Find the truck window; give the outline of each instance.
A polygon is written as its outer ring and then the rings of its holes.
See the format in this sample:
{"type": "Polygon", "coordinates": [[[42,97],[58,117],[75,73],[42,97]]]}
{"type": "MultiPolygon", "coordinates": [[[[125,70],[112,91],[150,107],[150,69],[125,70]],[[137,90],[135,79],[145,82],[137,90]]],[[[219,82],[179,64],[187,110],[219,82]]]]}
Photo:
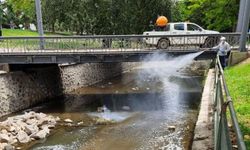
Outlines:
{"type": "Polygon", "coordinates": [[[184,24],[174,24],[174,29],[177,30],[184,30],[184,24]]]}
{"type": "Polygon", "coordinates": [[[167,26],[163,27],[156,27],[156,31],[170,31],[170,25],[168,24],[167,26]]]}
{"type": "Polygon", "coordinates": [[[201,31],[203,30],[199,27],[195,25],[191,24],[187,24],[187,30],[190,31],[201,31]]]}
{"type": "Polygon", "coordinates": [[[170,31],[170,25],[168,24],[165,29],[165,31],[170,31]]]}

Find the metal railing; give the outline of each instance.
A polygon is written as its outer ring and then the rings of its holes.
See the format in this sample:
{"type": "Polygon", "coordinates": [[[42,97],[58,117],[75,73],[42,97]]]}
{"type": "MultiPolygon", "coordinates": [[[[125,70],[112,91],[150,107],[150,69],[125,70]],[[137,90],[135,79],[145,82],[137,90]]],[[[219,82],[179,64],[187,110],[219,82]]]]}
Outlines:
{"type": "MultiPolygon", "coordinates": [[[[239,48],[240,33],[222,33],[220,34],[200,34],[178,35],[105,35],[83,36],[59,36],[37,37],[0,37],[0,53],[6,53],[21,52],[25,53],[32,52],[91,52],[95,51],[100,52],[119,51],[117,52],[126,51],[137,51],[158,49],[173,50],[195,50],[205,48],[211,48],[219,43],[219,38],[222,36],[226,37],[228,42],[234,48],[239,48]],[[43,48],[41,48],[40,43],[44,43],[43,48]]],[[[249,35],[248,37],[248,42],[250,45],[249,35]]]]}
{"type": "Polygon", "coordinates": [[[214,101],[214,144],[215,150],[230,150],[234,149],[232,145],[237,145],[237,149],[242,150],[246,150],[246,148],[241,131],[239,126],[237,117],[234,108],[231,96],[230,96],[228,88],[225,79],[223,70],[218,57],[217,57],[216,61],[215,72],[215,84],[214,101]],[[229,131],[229,124],[227,119],[228,115],[230,118],[232,123],[233,129],[233,133],[229,131]],[[236,136],[237,143],[232,143],[232,136],[236,136]],[[227,109],[229,109],[229,113],[227,115],[227,109]]]}

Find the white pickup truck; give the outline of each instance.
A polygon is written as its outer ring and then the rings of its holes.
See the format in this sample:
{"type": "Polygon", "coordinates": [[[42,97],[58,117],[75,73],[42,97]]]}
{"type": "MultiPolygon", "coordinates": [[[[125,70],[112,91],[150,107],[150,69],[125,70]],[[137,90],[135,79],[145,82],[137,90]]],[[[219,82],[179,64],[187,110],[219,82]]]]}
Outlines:
{"type": "Polygon", "coordinates": [[[211,46],[211,42],[215,43],[216,40],[216,44],[218,39],[218,38],[212,36],[212,34],[217,34],[220,32],[210,30],[206,30],[194,23],[186,22],[178,22],[174,23],[168,23],[166,27],[163,30],[159,31],[148,31],[143,33],[143,35],[152,35],[156,36],[161,35],[185,35],[200,34],[205,35],[203,34],[208,34],[208,36],[189,36],[165,37],[156,37],[144,38],[144,42],[145,42],[150,45],[155,46],[160,49],[166,49],[170,46],[187,45],[196,45],[202,47],[207,47],[211,46]]]}

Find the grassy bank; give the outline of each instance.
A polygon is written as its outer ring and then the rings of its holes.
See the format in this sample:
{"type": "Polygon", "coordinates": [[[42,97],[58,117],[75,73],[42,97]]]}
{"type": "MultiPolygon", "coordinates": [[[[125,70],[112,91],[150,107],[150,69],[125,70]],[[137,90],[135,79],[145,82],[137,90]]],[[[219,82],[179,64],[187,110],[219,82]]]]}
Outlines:
{"type": "Polygon", "coordinates": [[[3,32],[3,36],[38,36],[38,33],[33,31],[27,30],[13,29],[3,29],[2,34],[3,32]]]}
{"type": "MultiPolygon", "coordinates": [[[[14,29],[3,29],[2,32],[3,32],[3,36],[38,36],[39,34],[35,31],[28,30],[14,29]]],[[[59,32],[55,33],[45,32],[45,36],[69,36],[74,34],[67,32],[59,32]]]]}
{"type": "Polygon", "coordinates": [[[245,141],[248,149],[250,150],[250,61],[249,59],[246,63],[240,64],[233,67],[230,67],[225,70],[225,75],[228,86],[232,97],[234,102],[235,110],[236,110],[239,121],[241,127],[241,131],[243,132],[245,141]]]}

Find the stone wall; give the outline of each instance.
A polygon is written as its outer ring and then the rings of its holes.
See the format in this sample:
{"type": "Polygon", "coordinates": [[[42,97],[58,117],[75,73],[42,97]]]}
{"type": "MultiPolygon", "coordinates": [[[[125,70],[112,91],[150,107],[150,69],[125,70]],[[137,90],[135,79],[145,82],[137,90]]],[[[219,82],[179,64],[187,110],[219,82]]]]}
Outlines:
{"type": "Polygon", "coordinates": [[[48,68],[38,69],[34,69],[24,72],[20,72],[22,71],[0,74],[0,116],[2,116],[14,112],[24,109],[41,102],[46,99],[54,97],[62,93],[62,91],[59,70],[57,67],[52,67],[48,68]]]}
{"type": "Polygon", "coordinates": [[[0,73],[10,72],[9,71],[9,65],[7,64],[0,64],[0,73]]]}
{"type": "Polygon", "coordinates": [[[132,68],[138,64],[139,63],[93,63],[89,64],[78,64],[72,65],[60,66],[62,81],[63,88],[65,93],[67,93],[76,89],[94,84],[104,80],[109,79],[121,74],[121,73],[126,71],[132,68]]]}

